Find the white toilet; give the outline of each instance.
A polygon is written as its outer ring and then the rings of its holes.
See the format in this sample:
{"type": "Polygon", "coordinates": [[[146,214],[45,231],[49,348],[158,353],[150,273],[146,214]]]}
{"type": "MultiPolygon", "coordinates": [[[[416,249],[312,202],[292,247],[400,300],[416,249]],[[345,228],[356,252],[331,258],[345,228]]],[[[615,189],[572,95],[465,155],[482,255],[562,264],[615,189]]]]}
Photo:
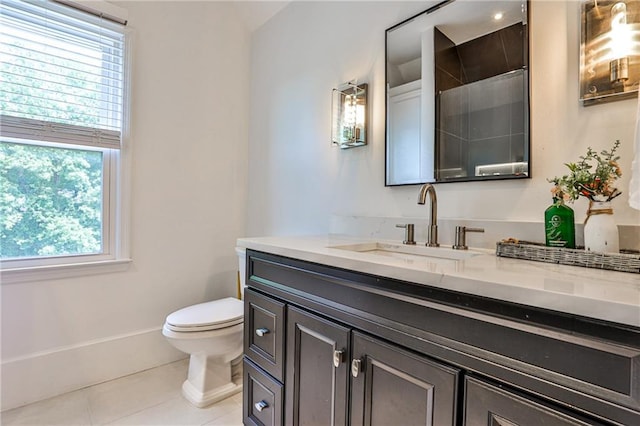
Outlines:
{"type": "MultiPolygon", "coordinates": [[[[243,318],[244,308],[242,300],[229,297],[183,308],[167,316],[163,329],[163,334],[172,346],[183,352],[190,354],[188,377],[182,387],[184,397],[197,407],[204,407],[242,391],[242,382],[233,376],[234,367],[238,366],[243,349],[243,318]]],[[[243,296],[245,281],[245,248],[235,248],[239,258],[240,278],[240,291],[243,296]]]]}

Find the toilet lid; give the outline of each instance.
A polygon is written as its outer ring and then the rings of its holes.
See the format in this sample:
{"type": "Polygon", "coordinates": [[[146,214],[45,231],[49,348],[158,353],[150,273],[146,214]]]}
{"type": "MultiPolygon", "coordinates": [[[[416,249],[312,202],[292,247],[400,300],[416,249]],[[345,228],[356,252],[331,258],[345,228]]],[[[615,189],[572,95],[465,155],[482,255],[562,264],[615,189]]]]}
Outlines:
{"type": "Polygon", "coordinates": [[[203,331],[223,328],[238,324],[243,321],[244,305],[242,301],[235,298],[230,297],[209,302],[198,304],[184,308],[170,314],[166,319],[166,325],[170,330],[177,331],[203,331]]]}

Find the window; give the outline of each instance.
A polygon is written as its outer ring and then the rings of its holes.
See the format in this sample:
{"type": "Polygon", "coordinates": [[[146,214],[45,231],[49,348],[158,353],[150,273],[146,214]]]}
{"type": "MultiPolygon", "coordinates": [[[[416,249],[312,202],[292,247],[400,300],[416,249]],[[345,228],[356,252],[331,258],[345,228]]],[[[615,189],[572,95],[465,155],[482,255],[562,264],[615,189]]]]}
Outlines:
{"type": "Polygon", "coordinates": [[[122,238],[123,219],[122,204],[122,141],[125,133],[126,37],[124,26],[56,2],[13,0],[2,0],[0,7],[0,256],[3,270],[115,260],[125,257],[122,238]]]}

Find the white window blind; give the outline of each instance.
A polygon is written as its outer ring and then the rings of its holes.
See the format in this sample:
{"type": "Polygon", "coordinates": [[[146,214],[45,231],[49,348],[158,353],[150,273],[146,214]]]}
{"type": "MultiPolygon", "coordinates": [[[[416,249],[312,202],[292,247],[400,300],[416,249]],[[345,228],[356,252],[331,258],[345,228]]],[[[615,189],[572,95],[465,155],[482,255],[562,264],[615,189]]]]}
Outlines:
{"type": "Polygon", "coordinates": [[[63,5],[47,1],[1,0],[0,5],[0,136],[5,137],[116,149],[120,147],[123,118],[123,88],[125,34],[123,26],[63,5]]]}

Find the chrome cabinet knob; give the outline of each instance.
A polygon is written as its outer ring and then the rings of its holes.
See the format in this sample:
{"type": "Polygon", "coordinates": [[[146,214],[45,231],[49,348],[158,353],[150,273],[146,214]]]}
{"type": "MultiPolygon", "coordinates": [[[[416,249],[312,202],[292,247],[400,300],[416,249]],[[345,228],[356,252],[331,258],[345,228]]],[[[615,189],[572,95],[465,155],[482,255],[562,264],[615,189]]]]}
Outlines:
{"type": "Polygon", "coordinates": [[[359,359],[353,359],[351,365],[351,373],[354,378],[358,377],[358,376],[361,371],[362,365],[362,361],[359,359]]]}
{"type": "Polygon", "coordinates": [[[343,362],[344,358],[344,350],[334,350],[333,355],[333,364],[335,368],[338,368],[341,363],[343,362]]]}
{"type": "Polygon", "coordinates": [[[262,337],[270,332],[270,330],[266,328],[259,328],[255,330],[256,335],[257,335],[260,337],[262,337]]]}
{"type": "Polygon", "coordinates": [[[268,403],[266,401],[262,400],[254,404],[255,409],[259,412],[262,412],[264,409],[269,407],[268,403]]]}

